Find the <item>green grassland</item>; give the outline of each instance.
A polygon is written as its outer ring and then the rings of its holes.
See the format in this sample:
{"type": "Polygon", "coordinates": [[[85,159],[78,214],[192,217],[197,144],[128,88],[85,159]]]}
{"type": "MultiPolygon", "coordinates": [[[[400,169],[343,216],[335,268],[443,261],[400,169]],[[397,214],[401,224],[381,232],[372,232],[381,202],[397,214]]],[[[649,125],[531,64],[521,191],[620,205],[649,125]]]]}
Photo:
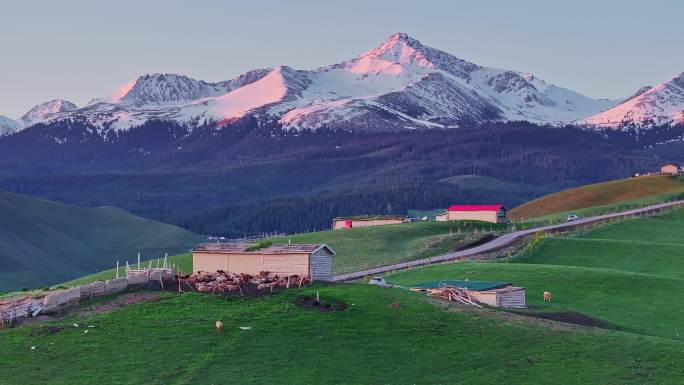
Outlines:
{"type": "MultiPolygon", "coordinates": [[[[399,261],[423,258],[446,253],[460,246],[464,246],[481,238],[493,230],[505,230],[504,226],[480,222],[470,221],[468,222],[419,222],[342,230],[324,231],[271,239],[275,243],[322,243],[331,246],[336,252],[333,264],[334,273],[337,274],[365,269],[399,261]]],[[[113,278],[116,273],[115,268],[68,281],[67,286],[78,285],[94,281],[113,278]]],[[[169,262],[176,265],[183,271],[192,272],[192,256],[188,253],[169,256],[169,262]]],[[[120,268],[120,274],[124,274],[124,269],[120,268]]],[[[153,260],[154,267],[159,260],[153,260]]]]}
{"type": "Polygon", "coordinates": [[[528,220],[543,220],[552,222],[564,219],[566,215],[571,213],[584,216],[601,214],[629,209],[680,198],[684,192],[684,179],[675,177],[659,175],[618,180],[588,185],[575,188],[544,196],[514,208],[509,213],[509,217],[515,221],[528,220]]]}
{"type": "Polygon", "coordinates": [[[555,265],[511,263],[461,263],[432,266],[396,274],[389,277],[391,283],[407,286],[442,279],[460,279],[498,281],[506,281],[526,288],[527,301],[531,311],[557,312],[562,311],[576,311],[618,326],[622,330],[635,333],[665,337],[684,342],[684,326],[681,321],[684,317],[684,308],[675,304],[677,300],[675,293],[684,291],[684,280],[632,273],[615,270],[555,265]],[[553,303],[544,302],[542,296],[545,290],[553,293],[553,303]]]}
{"type": "Polygon", "coordinates": [[[639,218],[603,226],[585,233],[548,237],[543,240],[543,246],[531,253],[515,260],[526,263],[538,263],[592,267],[612,269],[672,278],[684,279],[684,240],[681,236],[684,232],[684,210],[678,209],[664,214],[639,218]]]}
{"type": "Polygon", "coordinates": [[[142,218],[113,207],[88,208],[63,204],[11,193],[0,191],[0,274],[0,290],[8,290],[59,283],[79,276],[115,266],[116,260],[135,259],[137,252],[141,252],[144,258],[158,257],[166,252],[175,253],[186,251],[203,238],[181,228],[142,218]]]}
{"type": "Polygon", "coordinates": [[[409,285],[439,279],[463,279],[508,281],[527,288],[527,299],[533,311],[575,311],[604,320],[630,332],[659,336],[684,341],[684,308],[678,305],[677,293],[684,292],[684,240],[680,236],[684,231],[684,210],[679,209],[660,215],[633,219],[605,225],[586,232],[545,238],[536,249],[507,263],[472,263],[434,266],[391,275],[390,281],[402,285],[409,285]],[[554,299],[552,303],[542,301],[542,293],[547,290],[553,293],[554,299]]]}
{"type": "MultiPolygon", "coordinates": [[[[684,208],[655,216],[619,221],[582,232],[544,238],[535,248],[503,263],[456,263],[427,266],[388,275],[389,282],[405,286],[441,279],[508,281],[526,288],[528,308],[521,313],[578,312],[605,322],[605,329],[551,323],[501,310],[481,309],[433,300],[420,293],[359,283],[316,285],[257,298],[230,298],[192,293],[162,292],[158,301],[138,303],[107,312],[85,315],[78,309],[62,317],[0,331],[0,384],[91,384],[95,377],[100,384],[127,384],[311,383],[460,384],[683,384],[684,378],[684,309],[678,296],[684,291],[684,238],[684,208]],[[297,296],[319,292],[323,301],[342,301],[349,306],[343,311],[321,312],[296,306],[297,296]],[[224,333],[213,330],[216,319],[224,322],[224,333]],[[542,292],[552,291],[553,302],[543,302],[542,292]]],[[[278,242],[326,243],[337,251],[334,268],[337,273],[446,252],[489,224],[431,222],[320,232],[281,238],[278,242]]],[[[189,253],[169,258],[187,272],[192,268],[189,253]]],[[[112,277],[112,270],[74,280],[70,284],[112,277]]],[[[106,302],[118,296],[95,299],[94,304],[106,302]]]]}
{"type": "Polygon", "coordinates": [[[462,222],[420,222],[340,230],[335,230],[310,233],[274,239],[275,243],[285,243],[289,240],[294,243],[323,243],[329,245],[336,253],[333,268],[335,273],[343,273],[360,270],[396,262],[410,260],[432,256],[448,252],[462,240],[466,239],[466,235],[474,231],[478,232],[504,230],[506,226],[474,221],[462,222]]]}
{"type": "Polygon", "coordinates": [[[494,314],[481,314],[459,306],[449,307],[435,306],[421,294],[360,284],[344,284],[331,286],[317,286],[254,299],[227,299],[211,295],[163,293],[159,301],[130,305],[115,311],[83,317],[74,312],[63,319],[0,331],[0,384],[91,384],[95,378],[99,384],[217,384],[221,383],[336,384],[442,384],[447,383],[470,384],[674,384],[684,382],[682,343],[666,339],[626,334],[613,331],[547,327],[527,320],[505,320],[494,314]],[[345,311],[323,313],[293,304],[299,294],[313,295],[318,290],[322,300],[341,300],[349,306],[345,311]],[[216,319],[224,323],[224,333],[217,334],[214,329],[216,319]]]}

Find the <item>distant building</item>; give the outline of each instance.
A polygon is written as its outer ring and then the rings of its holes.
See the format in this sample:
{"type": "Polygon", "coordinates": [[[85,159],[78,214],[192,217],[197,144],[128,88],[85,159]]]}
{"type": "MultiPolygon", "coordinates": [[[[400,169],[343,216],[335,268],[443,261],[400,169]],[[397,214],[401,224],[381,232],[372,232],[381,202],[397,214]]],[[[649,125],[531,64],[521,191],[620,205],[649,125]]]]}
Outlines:
{"type": "Polygon", "coordinates": [[[671,164],[667,164],[663,166],[660,168],[662,174],[674,175],[678,174],[680,169],[677,165],[671,164]]]}
{"type": "Polygon", "coordinates": [[[346,229],[360,227],[367,227],[383,225],[399,224],[411,221],[407,216],[385,216],[379,215],[377,216],[365,216],[343,217],[338,217],[333,219],[332,228],[335,229],[346,229]]]}
{"type": "Polygon", "coordinates": [[[448,222],[449,221],[464,220],[475,220],[494,223],[502,223],[506,222],[507,210],[503,205],[498,204],[496,205],[453,205],[448,208],[446,212],[448,222]]]}
{"type": "Polygon", "coordinates": [[[480,302],[491,306],[511,308],[526,308],[525,288],[521,287],[516,287],[508,282],[465,281],[461,280],[444,280],[426,283],[412,287],[410,289],[414,291],[433,292],[448,287],[453,287],[467,290],[468,294],[480,302]]]}
{"type": "Polygon", "coordinates": [[[257,245],[242,243],[204,243],[196,246],[192,251],[194,272],[202,271],[213,272],[220,270],[235,274],[243,274],[258,275],[266,271],[271,275],[287,276],[292,275],[306,276],[313,280],[332,280],[332,257],[336,254],[331,248],[323,244],[274,244],[259,249],[257,245]]]}
{"type": "Polygon", "coordinates": [[[448,221],[448,213],[446,212],[438,214],[435,217],[435,221],[440,222],[444,222],[448,221]]]}

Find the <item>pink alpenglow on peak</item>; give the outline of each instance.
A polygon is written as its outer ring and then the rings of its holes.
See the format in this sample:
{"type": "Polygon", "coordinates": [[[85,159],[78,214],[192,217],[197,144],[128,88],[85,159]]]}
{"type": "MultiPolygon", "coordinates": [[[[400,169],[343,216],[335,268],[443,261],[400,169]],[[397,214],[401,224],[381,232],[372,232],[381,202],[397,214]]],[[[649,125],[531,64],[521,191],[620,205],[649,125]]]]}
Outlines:
{"type": "Polygon", "coordinates": [[[434,67],[434,64],[429,61],[421,50],[425,47],[417,40],[412,38],[404,33],[395,33],[379,46],[361,57],[367,56],[371,58],[387,61],[399,64],[417,64],[424,67],[434,67]]]}
{"type": "MultiPolygon", "coordinates": [[[[214,82],[193,79],[183,75],[158,73],[144,75],[128,82],[106,97],[95,99],[86,106],[78,109],[74,105],[54,109],[38,114],[42,120],[74,119],[90,124],[104,132],[126,130],[152,120],[171,121],[192,129],[200,125],[224,126],[247,115],[255,118],[258,123],[277,122],[286,130],[333,128],[372,130],[458,127],[462,123],[519,120],[554,124],[572,122],[587,118],[615,105],[612,101],[596,100],[544,81],[530,74],[480,66],[426,45],[404,33],[395,33],[371,50],[345,61],[309,70],[295,70],[285,66],[274,69],[255,69],[229,80],[214,82]]],[[[15,129],[4,129],[12,134],[15,129]]]]}
{"type": "Polygon", "coordinates": [[[288,89],[287,82],[283,74],[283,66],[275,69],[261,79],[217,98],[212,101],[211,110],[223,119],[238,118],[250,111],[263,106],[281,101],[286,96],[288,89]]]}
{"type": "Polygon", "coordinates": [[[35,106],[20,118],[26,126],[41,122],[55,115],[65,112],[70,112],[75,110],[78,108],[75,104],[65,100],[60,99],[56,99],[35,106]]]}
{"type": "Polygon", "coordinates": [[[108,103],[119,103],[133,88],[137,84],[138,79],[136,78],[124,84],[118,88],[111,94],[104,99],[108,103]]]}
{"type": "Polygon", "coordinates": [[[651,88],[643,87],[633,97],[610,109],[586,119],[586,123],[590,125],[610,127],[619,127],[631,124],[654,124],[658,125],[684,123],[684,72],[651,88]]]}

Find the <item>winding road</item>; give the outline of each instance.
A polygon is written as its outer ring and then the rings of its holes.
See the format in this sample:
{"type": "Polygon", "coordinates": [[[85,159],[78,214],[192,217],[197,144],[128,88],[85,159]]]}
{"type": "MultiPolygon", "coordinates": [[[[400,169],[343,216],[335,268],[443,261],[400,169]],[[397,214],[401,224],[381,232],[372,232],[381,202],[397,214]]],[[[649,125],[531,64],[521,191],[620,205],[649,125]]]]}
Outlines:
{"type": "Polygon", "coordinates": [[[646,215],[675,207],[684,205],[684,199],[675,201],[651,205],[626,211],[583,218],[576,221],[539,227],[507,233],[488,242],[468,249],[432,257],[382,266],[334,276],[332,280],[336,282],[341,282],[359,279],[367,276],[376,275],[403,269],[443,262],[468,259],[470,257],[502,249],[510,245],[521,238],[539,232],[555,232],[569,230],[586,225],[598,223],[613,219],[641,215],[646,215]]]}

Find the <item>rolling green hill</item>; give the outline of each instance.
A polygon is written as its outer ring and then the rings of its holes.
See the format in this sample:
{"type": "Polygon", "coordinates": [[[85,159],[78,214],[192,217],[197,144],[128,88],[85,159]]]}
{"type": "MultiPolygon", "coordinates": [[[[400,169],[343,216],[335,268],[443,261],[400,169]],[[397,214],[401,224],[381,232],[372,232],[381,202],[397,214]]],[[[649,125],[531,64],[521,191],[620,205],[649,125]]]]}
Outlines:
{"type": "Polygon", "coordinates": [[[295,243],[323,243],[332,247],[336,253],[333,266],[334,273],[338,274],[375,267],[391,263],[428,257],[448,252],[458,245],[464,246],[468,243],[484,236],[483,232],[503,230],[506,226],[475,221],[461,221],[459,222],[419,222],[361,228],[315,232],[273,239],[277,243],[286,243],[290,240],[295,243]]]}
{"type": "Polygon", "coordinates": [[[391,275],[390,281],[402,285],[410,285],[438,279],[463,279],[508,281],[527,288],[527,299],[534,312],[575,311],[604,320],[630,332],[653,335],[684,341],[684,331],[680,320],[684,318],[684,309],[676,304],[676,293],[684,292],[684,241],[680,238],[684,230],[684,208],[659,215],[628,220],[610,224],[582,233],[544,238],[540,246],[523,256],[513,259],[511,263],[474,263],[434,266],[391,275]],[[552,303],[544,302],[541,294],[548,289],[555,296],[552,303]]]}
{"type": "MultiPolygon", "coordinates": [[[[449,252],[456,247],[464,247],[487,236],[490,231],[503,230],[506,226],[474,221],[464,221],[462,222],[419,222],[391,225],[315,232],[270,239],[275,243],[320,243],[329,245],[336,253],[333,263],[333,273],[338,274],[365,269],[395,262],[423,258],[449,252]]],[[[115,269],[109,270],[79,278],[67,283],[71,285],[111,278],[115,275],[115,269]]],[[[187,253],[169,257],[171,261],[184,271],[192,271],[192,256],[187,253]]]]}
{"type": "Polygon", "coordinates": [[[555,214],[562,215],[571,211],[575,213],[586,215],[636,207],[668,200],[684,193],[684,179],[674,177],[657,175],[640,177],[587,185],[544,196],[514,208],[509,213],[509,217],[514,220],[524,220],[548,216],[555,214]]]}
{"type": "MultiPolygon", "coordinates": [[[[389,275],[388,281],[405,286],[437,279],[455,278],[512,282],[527,289],[528,314],[564,314],[578,312],[604,322],[604,329],[556,324],[514,314],[433,301],[422,294],[396,288],[383,288],[360,283],[318,285],[257,298],[226,298],[195,293],[146,293],[159,299],[114,309],[104,302],[120,299],[123,294],[96,299],[61,318],[0,331],[0,366],[4,367],[0,383],[88,384],[94,376],[106,383],[188,384],[222,383],[229,379],[243,384],[280,383],[337,383],[590,384],[681,384],[684,380],[684,334],[681,329],[684,309],[679,306],[677,294],[684,291],[684,242],[675,238],[684,231],[684,209],[660,215],[618,222],[568,236],[544,238],[537,248],[506,263],[457,263],[429,266],[389,275]],[[324,302],[343,301],[348,307],[344,311],[322,312],[297,306],[297,298],[318,293],[324,302]],[[221,320],[226,328],[219,335],[214,330],[214,321],[221,320]],[[544,290],[553,292],[553,303],[541,299],[544,290]],[[165,368],[150,377],[149,367],[165,368]],[[99,306],[104,312],[88,311],[99,306]]],[[[323,242],[337,249],[341,270],[394,258],[415,257],[414,251],[433,252],[441,247],[433,240],[456,235],[447,223],[419,223],[306,234],[290,238],[296,242],[323,242]]],[[[186,254],[173,257],[173,261],[188,269],[190,257],[186,254]]]]}
{"type": "Polygon", "coordinates": [[[110,312],[82,315],[76,311],[61,319],[0,331],[0,384],[91,384],[94,378],[105,384],[214,384],[229,383],[252,384],[376,384],[565,384],[676,384],[684,381],[682,343],[662,338],[580,328],[554,327],[523,319],[512,319],[457,306],[436,306],[419,293],[360,284],[318,285],[254,299],[231,299],[194,293],[162,293],[160,300],[130,305],[110,312]],[[299,295],[315,296],[317,291],[323,301],[341,301],[349,306],[344,311],[324,312],[299,307],[295,303],[299,295]],[[216,320],[223,321],[225,331],[217,334],[213,327],[216,320]]]}
{"type": "Polygon", "coordinates": [[[100,270],[114,267],[117,259],[135,261],[138,251],[147,259],[168,253],[177,253],[187,250],[203,238],[178,227],[138,217],[119,209],[111,207],[90,208],[73,206],[6,192],[0,191],[0,290],[8,290],[59,283],[100,270]]]}

